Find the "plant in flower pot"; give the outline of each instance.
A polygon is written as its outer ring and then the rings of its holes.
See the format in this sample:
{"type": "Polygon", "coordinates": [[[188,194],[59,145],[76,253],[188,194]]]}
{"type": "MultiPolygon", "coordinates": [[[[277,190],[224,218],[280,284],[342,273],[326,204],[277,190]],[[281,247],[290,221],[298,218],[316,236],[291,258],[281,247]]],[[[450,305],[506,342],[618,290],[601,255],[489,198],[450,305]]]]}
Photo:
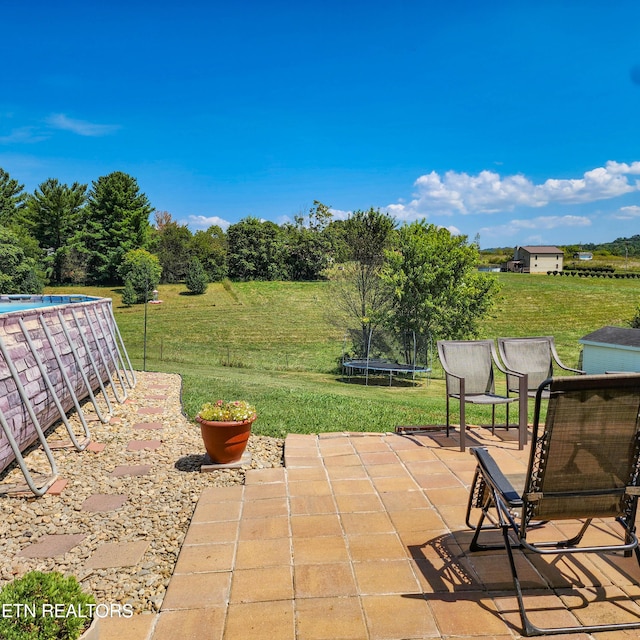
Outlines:
{"type": "Polygon", "coordinates": [[[66,577],[57,571],[49,572],[31,571],[5,585],[0,591],[0,637],[4,640],[71,640],[97,638],[99,631],[95,625],[98,620],[94,615],[95,603],[93,596],[84,592],[76,579],[72,576],[66,577]]]}
{"type": "Polygon", "coordinates": [[[219,464],[227,464],[239,462],[246,448],[252,425],[257,417],[255,407],[247,402],[238,400],[234,401],[217,400],[203,404],[196,417],[196,421],[200,424],[201,432],[205,448],[212,462],[219,464]]]}

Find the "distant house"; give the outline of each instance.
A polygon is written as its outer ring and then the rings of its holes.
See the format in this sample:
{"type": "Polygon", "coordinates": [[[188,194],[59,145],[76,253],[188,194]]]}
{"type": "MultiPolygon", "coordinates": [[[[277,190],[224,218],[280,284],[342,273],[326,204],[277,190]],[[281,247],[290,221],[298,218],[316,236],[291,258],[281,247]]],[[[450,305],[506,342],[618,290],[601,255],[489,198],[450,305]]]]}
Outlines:
{"type": "Polygon", "coordinates": [[[598,374],[617,371],[640,372],[640,329],[606,326],[583,337],[579,341],[583,346],[581,367],[588,374],[598,374]]]}
{"type": "Polygon", "coordinates": [[[554,246],[517,246],[514,251],[514,257],[512,261],[507,262],[507,270],[516,272],[527,273],[546,273],[549,271],[562,271],[564,254],[562,250],[554,246]]]}
{"type": "Polygon", "coordinates": [[[586,260],[592,260],[593,258],[593,253],[591,252],[584,251],[574,252],[573,257],[575,259],[588,261],[586,260]]]}

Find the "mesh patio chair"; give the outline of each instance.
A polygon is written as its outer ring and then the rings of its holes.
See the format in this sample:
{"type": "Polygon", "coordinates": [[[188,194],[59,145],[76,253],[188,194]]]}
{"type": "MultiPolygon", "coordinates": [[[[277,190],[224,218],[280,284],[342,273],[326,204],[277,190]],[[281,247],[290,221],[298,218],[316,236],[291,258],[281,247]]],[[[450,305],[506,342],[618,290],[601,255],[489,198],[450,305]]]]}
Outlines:
{"type": "MultiPolygon", "coordinates": [[[[466,426],[465,404],[492,405],[492,433],[495,433],[495,405],[506,405],[506,420],[505,427],[509,428],[509,404],[515,402],[516,398],[498,394],[495,390],[495,369],[507,374],[498,361],[493,340],[476,340],[474,341],[438,341],[437,345],[440,361],[445,372],[446,388],[446,432],[448,437],[450,430],[450,398],[458,399],[460,406],[460,450],[464,452],[466,444],[466,426]]],[[[522,450],[526,442],[527,415],[526,408],[526,375],[514,373],[513,377],[519,377],[524,396],[524,415],[522,410],[523,402],[521,398],[519,414],[519,445],[522,450]]]]}
{"type": "MultiPolygon", "coordinates": [[[[507,370],[527,374],[528,380],[527,394],[530,398],[534,398],[541,383],[554,375],[554,369],[559,369],[577,374],[585,374],[582,370],[571,368],[562,363],[556,350],[553,336],[543,336],[541,337],[511,338],[498,338],[498,351],[503,364],[507,370]]],[[[518,393],[520,380],[517,376],[507,374],[507,395],[518,393]]],[[[548,397],[548,391],[544,391],[544,397],[548,397]]]]}
{"type": "Polygon", "coordinates": [[[470,547],[471,552],[506,548],[524,632],[526,636],[582,632],[589,633],[640,627],[640,621],[570,627],[542,628],[533,624],[527,616],[513,548],[538,554],[568,554],[606,552],[633,554],[640,565],[640,553],[635,532],[635,521],[640,485],[640,446],[639,423],[640,401],[640,374],[554,377],[542,383],[537,393],[530,460],[523,486],[517,490],[502,472],[486,448],[472,448],[477,464],[467,510],[467,523],[471,528],[470,515],[473,508],[482,509],[470,547]],[[577,520],[581,530],[574,537],[556,542],[532,542],[530,532],[553,522],[577,520]],[[613,534],[619,530],[619,540],[593,545],[582,540],[594,519],[617,522],[622,528],[607,527],[613,534]],[[501,529],[503,540],[501,546],[479,544],[481,533],[501,529]],[[540,425],[540,409],[543,391],[550,392],[545,424],[540,425]]]}

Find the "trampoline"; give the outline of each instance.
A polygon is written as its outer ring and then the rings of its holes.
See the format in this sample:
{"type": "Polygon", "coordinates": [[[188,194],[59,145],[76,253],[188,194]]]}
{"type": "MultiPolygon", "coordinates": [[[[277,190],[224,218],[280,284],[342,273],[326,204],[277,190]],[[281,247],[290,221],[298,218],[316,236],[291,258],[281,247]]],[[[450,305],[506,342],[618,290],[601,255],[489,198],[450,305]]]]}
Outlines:
{"type": "Polygon", "coordinates": [[[429,347],[424,366],[416,364],[418,360],[416,334],[412,332],[412,339],[413,345],[412,352],[411,363],[400,363],[393,359],[392,350],[388,349],[372,351],[373,328],[368,333],[366,349],[355,357],[348,357],[346,348],[349,331],[345,334],[343,346],[342,365],[342,375],[347,377],[347,382],[350,382],[352,376],[365,376],[365,385],[368,385],[370,372],[389,376],[389,385],[391,387],[394,375],[406,375],[410,374],[414,382],[417,375],[425,375],[430,378],[431,369],[430,364],[431,343],[429,339],[429,347]]]}
{"type": "Polygon", "coordinates": [[[412,380],[415,380],[416,375],[428,375],[432,372],[430,367],[425,367],[409,364],[402,364],[382,359],[353,359],[343,361],[343,369],[346,371],[349,382],[353,375],[365,375],[365,384],[368,384],[369,372],[373,372],[389,375],[389,386],[392,386],[393,374],[412,374],[412,380]]]}

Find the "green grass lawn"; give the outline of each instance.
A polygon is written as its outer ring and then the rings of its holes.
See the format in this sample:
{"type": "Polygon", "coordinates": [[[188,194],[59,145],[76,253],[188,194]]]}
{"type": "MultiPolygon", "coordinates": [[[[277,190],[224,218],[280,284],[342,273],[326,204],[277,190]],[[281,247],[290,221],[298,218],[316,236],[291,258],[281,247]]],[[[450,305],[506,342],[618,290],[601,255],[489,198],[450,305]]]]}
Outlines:
{"type": "MultiPolygon", "coordinates": [[[[256,404],[259,416],[253,430],[266,435],[283,436],[288,432],[363,431],[391,431],[398,425],[444,424],[445,417],[444,382],[435,356],[433,377],[415,385],[410,382],[388,385],[388,378],[382,378],[367,386],[356,381],[344,382],[336,366],[342,355],[345,327],[336,326],[332,319],[332,307],[326,283],[253,282],[233,284],[227,289],[220,283],[211,284],[203,296],[186,295],[183,285],[160,285],[160,305],[147,305],[147,335],[146,358],[144,352],[144,304],[128,308],[121,304],[119,289],[97,288],[64,288],[68,291],[111,297],[118,325],[135,368],[179,373],[183,379],[183,399],[185,411],[192,418],[204,401],[220,398],[248,400],[256,404]]],[[[579,338],[605,325],[625,326],[636,310],[640,283],[636,280],[585,279],[516,274],[498,274],[502,289],[499,304],[483,325],[480,337],[554,335],[561,358],[570,366],[577,366],[580,351],[579,338]]],[[[468,409],[469,421],[486,423],[489,419],[489,409],[468,409]]],[[[453,422],[457,422],[457,404],[453,404],[453,422]]],[[[504,419],[503,409],[498,409],[498,419],[504,419]]]]}

